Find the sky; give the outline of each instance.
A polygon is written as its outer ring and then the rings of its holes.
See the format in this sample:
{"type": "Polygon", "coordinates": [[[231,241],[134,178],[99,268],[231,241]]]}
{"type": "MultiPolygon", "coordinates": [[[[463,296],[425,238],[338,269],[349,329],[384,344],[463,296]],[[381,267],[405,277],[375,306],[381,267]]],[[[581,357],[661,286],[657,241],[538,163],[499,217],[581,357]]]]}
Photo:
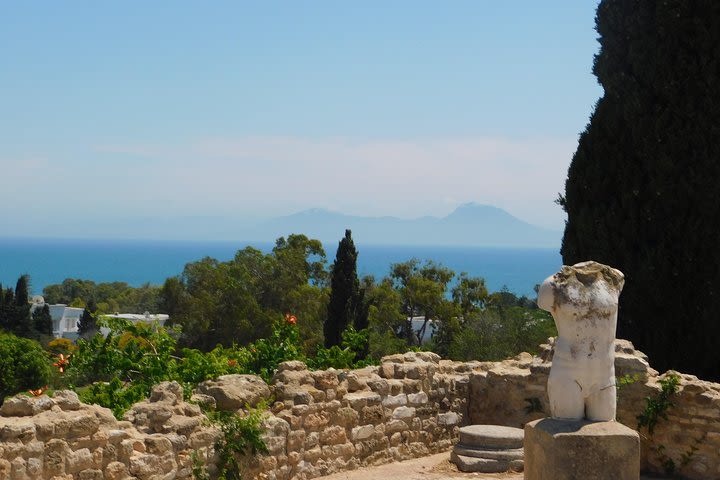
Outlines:
{"type": "Polygon", "coordinates": [[[116,222],[121,229],[124,219],[188,217],[219,216],[240,220],[285,215],[309,208],[323,208],[352,215],[414,217],[426,215],[444,216],[466,201],[495,205],[532,224],[561,230],[564,214],[554,202],[563,186],[576,143],[602,90],[590,70],[598,45],[593,23],[597,1],[565,0],[546,2],[512,0],[394,1],[187,1],[61,2],[0,0],[0,205],[0,236],[52,236],[67,227],[77,236],[92,236],[93,222],[116,222]]]}

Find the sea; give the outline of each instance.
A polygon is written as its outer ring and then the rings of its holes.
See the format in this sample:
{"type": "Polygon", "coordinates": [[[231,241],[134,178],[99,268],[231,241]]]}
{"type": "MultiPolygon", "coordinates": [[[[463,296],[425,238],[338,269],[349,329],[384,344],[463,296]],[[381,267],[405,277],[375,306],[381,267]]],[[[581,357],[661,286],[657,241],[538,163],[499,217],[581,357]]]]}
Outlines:
{"type": "MultiPolygon", "coordinates": [[[[91,240],[19,238],[0,238],[0,285],[13,287],[20,275],[29,274],[32,294],[41,294],[45,286],[62,282],[66,277],[104,282],[122,281],[136,287],[146,283],[162,285],[166,278],[181,274],[185,264],[208,256],[223,261],[231,259],[238,250],[250,245],[264,252],[272,251],[273,243],[152,241],[146,240],[91,240]]],[[[518,295],[534,296],[534,286],[558,270],[562,263],[558,248],[528,248],[356,245],[358,252],[358,275],[373,275],[378,281],[389,274],[391,264],[415,258],[421,261],[430,260],[448,267],[458,273],[463,272],[484,278],[489,291],[498,291],[505,288],[518,295]]],[[[324,245],[329,263],[333,262],[337,247],[337,243],[324,245]]]]}

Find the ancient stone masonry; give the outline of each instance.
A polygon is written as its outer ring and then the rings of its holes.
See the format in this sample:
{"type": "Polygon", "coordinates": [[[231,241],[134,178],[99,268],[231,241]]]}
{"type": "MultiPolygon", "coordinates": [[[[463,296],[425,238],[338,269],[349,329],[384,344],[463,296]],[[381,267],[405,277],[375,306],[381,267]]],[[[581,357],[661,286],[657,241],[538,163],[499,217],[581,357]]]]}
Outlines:
{"type": "MultiPolygon", "coordinates": [[[[702,381],[691,375],[678,374],[681,380],[679,390],[672,398],[674,406],[668,410],[668,420],[660,419],[651,437],[645,429],[641,429],[641,471],[665,473],[667,459],[672,460],[681,476],[686,478],[707,480],[720,479],[720,384],[702,381]],[[690,456],[683,466],[683,455],[690,456]]],[[[528,422],[546,417],[550,410],[546,388],[553,352],[553,341],[541,347],[542,351],[538,358],[523,353],[513,359],[491,364],[470,375],[470,401],[468,405],[469,424],[499,424],[520,428],[528,422]]],[[[630,380],[618,389],[617,421],[635,430],[638,424],[637,416],[643,412],[647,399],[661,391],[660,379],[677,372],[668,372],[662,375],[650,367],[644,354],[636,350],[629,341],[615,340],[615,372],[617,377],[630,380]]]]}
{"type": "MultiPolygon", "coordinates": [[[[537,358],[525,353],[501,362],[451,362],[426,351],[386,357],[380,365],[352,371],[309,371],[302,362],[284,362],[269,385],[252,375],[227,375],[200,385],[190,402],[183,401],[181,385],[169,381],[155,387],[149,399],[134,406],[120,422],[107,409],[80,403],[73,392],[57,392],[53,398],[20,396],[7,399],[0,409],[0,480],[180,480],[192,478],[192,452],[212,468],[219,429],[208,423],[198,404],[206,404],[231,411],[263,401],[272,402],[264,420],[264,437],[271,454],[248,460],[247,478],[263,478],[279,480],[307,479],[339,471],[449,451],[458,440],[459,427],[471,423],[494,424],[522,428],[525,423],[548,415],[546,386],[553,350],[550,342],[537,358]]],[[[668,411],[668,420],[659,420],[654,436],[642,438],[642,466],[645,471],[661,472],[667,456],[675,461],[681,474],[692,479],[720,479],[720,386],[681,374],[680,390],[673,398],[675,406],[668,411]],[[681,457],[695,446],[688,462],[681,466],[681,457]]],[[[615,374],[637,378],[619,389],[618,420],[634,429],[646,397],[660,391],[659,374],[648,366],[647,359],[627,341],[616,341],[615,374]]]]}

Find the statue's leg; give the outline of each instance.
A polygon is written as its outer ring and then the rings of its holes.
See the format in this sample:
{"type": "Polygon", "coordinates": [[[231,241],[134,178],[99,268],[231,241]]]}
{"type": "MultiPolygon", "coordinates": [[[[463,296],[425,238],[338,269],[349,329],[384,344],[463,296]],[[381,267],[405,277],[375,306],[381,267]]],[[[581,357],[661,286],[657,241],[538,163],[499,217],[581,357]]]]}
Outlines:
{"type": "Polygon", "coordinates": [[[585,403],[581,385],[576,379],[569,375],[563,374],[556,369],[551,372],[548,382],[548,393],[550,404],[551,415],[553,418],[568,419],[583,419],[585,415],[585,403]]]}
{"type": "Polygon", "coordinates": [[[614,421],[616,417],[616,388],[614,384],[596,391],[586,398],[587,419],[595,421],[614,421]]]}

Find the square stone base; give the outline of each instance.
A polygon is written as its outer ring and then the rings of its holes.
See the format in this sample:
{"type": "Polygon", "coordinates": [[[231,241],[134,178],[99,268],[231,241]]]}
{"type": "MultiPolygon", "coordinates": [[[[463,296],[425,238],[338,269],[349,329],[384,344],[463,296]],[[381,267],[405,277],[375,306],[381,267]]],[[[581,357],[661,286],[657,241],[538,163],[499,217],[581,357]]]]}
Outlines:
{"type": "Polygon", "coordinates": [[[638,480],[640,473],[640,445],[639,436],[637,432],[617,422],[595,422],[551,419],[547,418],[525,424],[524,449],[525,461],[524,480],[638,480]]]}

